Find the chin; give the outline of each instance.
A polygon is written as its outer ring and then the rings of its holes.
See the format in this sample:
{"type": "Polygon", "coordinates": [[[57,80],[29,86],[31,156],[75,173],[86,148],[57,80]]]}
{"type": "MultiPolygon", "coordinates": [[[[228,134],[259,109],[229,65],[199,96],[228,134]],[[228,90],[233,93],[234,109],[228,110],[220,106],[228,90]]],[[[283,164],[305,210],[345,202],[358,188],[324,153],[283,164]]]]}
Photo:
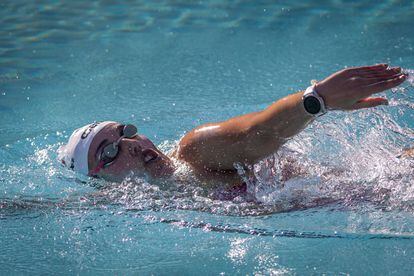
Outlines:
{"type": "Polygon", "coordinates": [[[100,175],[99,178],[101,178],[107,181],[112,182],[117,182],[119,183],[123,181],[127,178],[142,177],[146,177],[145,173],[141,172],[128,171],[126,172],[122,172],[118,174],[112,174],[100,175]]]}
{"type": "Polygon", "coordinates": [[[173,165],[171,161],[170,160],[160,159],[156,161],[158,161],[151,164],[148,164],[146,168],[149,175],[154,178],[163,178],[171,176],[174,172],[175,170],[173,165]]]}
{"type": "Polygon", "coordinates": [[[134,170],[134,169],[124,172],[120,172],[116,174],[111,174],[101,175],[98,177],[108,181],[115,182],[121,182],[127,178],[132,178],[136,177],[141,178],[152,178],[156,179],[169,177],[173,174],[175,170],[172,164],[168,162],[158,162],[152,164],[143,170],[142,168],[134,170]]]}
{"type": "Polygon", "coordinates": [[[153,170],[150,171],[149,174],[150,175],[155,178],[163,178],[170,177],[173,173],[174,172],[174,168],[172,166],[163,164],[165,165],[157,167],[153,170]]]}

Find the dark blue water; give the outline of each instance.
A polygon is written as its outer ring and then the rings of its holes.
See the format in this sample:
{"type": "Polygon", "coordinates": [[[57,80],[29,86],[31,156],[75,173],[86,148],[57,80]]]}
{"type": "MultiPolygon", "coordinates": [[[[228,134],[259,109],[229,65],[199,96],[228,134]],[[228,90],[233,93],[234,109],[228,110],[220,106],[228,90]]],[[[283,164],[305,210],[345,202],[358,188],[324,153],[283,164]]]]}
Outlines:
{"type": "MultiPolygon", "coordinates": [[[[386,92],[391,106],[348,113],[331,113],[319,119],[274,156],[276,171],[287,158],[295,158],[307,172],[302,177],[281,185],[266,177],[269,166],[263,163],[255,167],[257,182],[252,188],[256,202],[237,200],[231,202],[212,200],[195,185],[172,181],[167,187],[140,179],[119,184],[87,179],[66,170],[56,161],[56,149],[65,142],[73,129],[95,120],[114,120],[136,124],[139,130],[163,149],[170,150],[185,132],[200,124],[262,109],[284,95],[306,88],[312,79],[319,80],[344,67],[386,62],[410,70],[414,69],[414,8],[411,1],[352,1],[272,2],[218,1],[174,1],[123,3],[108,1],[67,1],[63,3],[47,2],[5,1],[0,4],[0,274],[18,273],[49,274],[281,274],[410,274],[414,267],[414,182],[412,176],[414,162],[413,158],[396,158],[404,148],[413,146],[414,131],[412,86],[405,84],[406,89],[386,92]]],[[[188,176],[184,168],[180,176],[188,176]]]]}

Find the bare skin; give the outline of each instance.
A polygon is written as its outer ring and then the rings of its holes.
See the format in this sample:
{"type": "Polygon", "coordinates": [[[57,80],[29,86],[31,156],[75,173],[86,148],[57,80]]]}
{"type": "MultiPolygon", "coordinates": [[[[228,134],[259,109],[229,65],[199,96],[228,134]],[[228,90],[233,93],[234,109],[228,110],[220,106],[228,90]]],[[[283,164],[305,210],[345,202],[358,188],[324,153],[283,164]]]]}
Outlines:
{"type": "MultiPolygon", "coordinates": [[[[290,138],[302,131],[315,118],[304,110],[302,99],[303,91],[287,96],[277,101],[264,110],[232,118],[222,122],[205,124],[194,129],[185,135],[180,141],[178,147],[173,154],[174,157],[189,164],[200,177],[206,179],[218,179],[230,184],[240,183],[234,164],[253,164],[275,152],[290,138]]],[[[351,68],[342,70],[317,83],[315,89],[324,100],[328,109],[333,110],[353,110],[389,104],[386,99],[371,96],[375,94],[400,85],[407,77],[398,67],[390,68],[385,64],[351,68]]],[[[120,152],[116,158],[111,164],[99,171],[97,176],[112,180],[120,180],[131,172],[143,173],[156,178],[170,176],[175,171],[171,159],[155,147],[146,137],[137,135],[131,139],[123,138],[119,144],[120,152]]],[[[89,168],[97,167],[99,153],[103,146],[118,139],[120,135],[120,124],[113,124],[106,127],[95,137],[89,151],[89,168]]]]}

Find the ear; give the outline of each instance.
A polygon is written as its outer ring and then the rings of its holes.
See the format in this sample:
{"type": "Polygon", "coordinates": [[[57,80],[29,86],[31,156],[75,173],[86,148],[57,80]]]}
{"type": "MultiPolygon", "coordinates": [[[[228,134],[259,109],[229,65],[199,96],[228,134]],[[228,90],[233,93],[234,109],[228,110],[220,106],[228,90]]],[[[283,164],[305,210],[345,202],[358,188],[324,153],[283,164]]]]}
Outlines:
{"type": "Polygon", "coordinates": [[[159,155],[155,150],[149,148],[142,151],[144,163],[148,163],[157,159],[159,155]]]}

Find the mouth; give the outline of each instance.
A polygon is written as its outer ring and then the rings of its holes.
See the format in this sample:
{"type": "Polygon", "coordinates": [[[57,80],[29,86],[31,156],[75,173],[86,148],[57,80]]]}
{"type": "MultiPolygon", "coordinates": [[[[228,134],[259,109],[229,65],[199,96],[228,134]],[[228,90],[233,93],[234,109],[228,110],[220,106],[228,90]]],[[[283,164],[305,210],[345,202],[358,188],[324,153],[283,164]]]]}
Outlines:
{"type": "Polygon", "coordinates": [[[144,162],[147,163],[152,162],[158,159],[160,157],[156,156],[152,156],[148,155],[146,157],[145,155],[144,162]]]}
{"type": "Polygon", "coordinates": [[[144,156],[144,160],[145,164],[151,163],[155,161],[160,158],[160,156],[158,152],[151,148],[147,148],[142,151],[142,153],[144,156]]]}

